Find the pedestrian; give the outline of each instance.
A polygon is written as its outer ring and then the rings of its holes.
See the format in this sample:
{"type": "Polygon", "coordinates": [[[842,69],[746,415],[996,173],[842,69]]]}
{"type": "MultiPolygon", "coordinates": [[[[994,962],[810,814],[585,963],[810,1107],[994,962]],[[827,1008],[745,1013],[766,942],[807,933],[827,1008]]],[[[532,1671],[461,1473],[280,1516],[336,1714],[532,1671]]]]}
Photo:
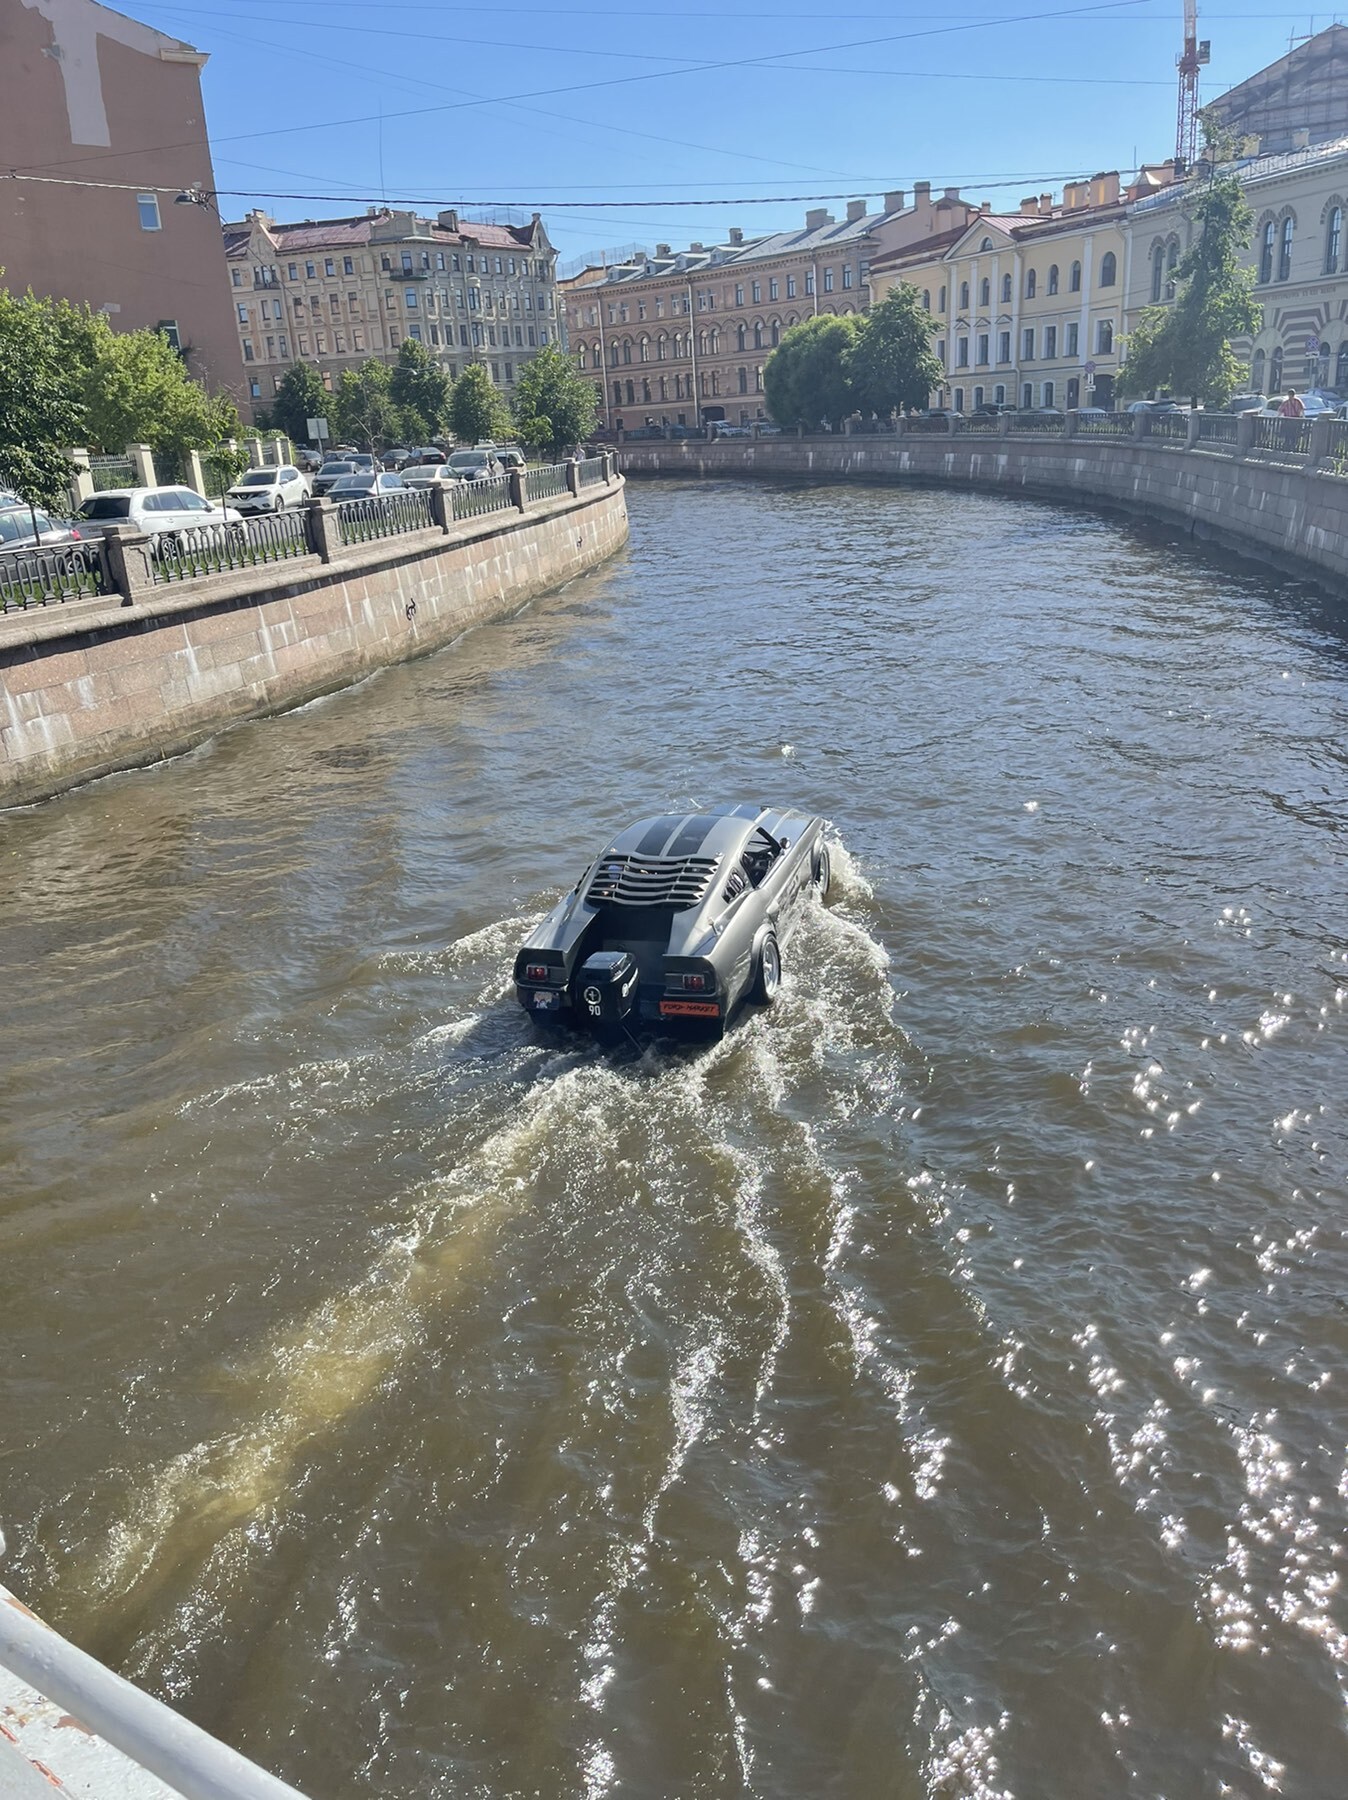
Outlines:
{"type": "Polygon", "coordinates": [[[1291,419],[1299,419],[1305,417],[1306,409],[1304,403],[1294,390],[1288,390],[1286,397],[1279,407],[1279,415],[1284,418],[1291,419]]]}

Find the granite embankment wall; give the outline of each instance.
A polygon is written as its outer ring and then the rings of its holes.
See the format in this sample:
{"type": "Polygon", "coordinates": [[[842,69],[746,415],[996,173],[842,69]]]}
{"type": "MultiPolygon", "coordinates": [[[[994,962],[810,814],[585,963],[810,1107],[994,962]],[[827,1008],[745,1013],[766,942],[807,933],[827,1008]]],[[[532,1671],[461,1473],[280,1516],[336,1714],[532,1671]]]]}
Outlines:
{"type": "Polygon", "coordinates": [[[941,435],[786,437],[754,441],[644,441],[619,447],[619,466],[629,475],[779,478],[939,484],[1095,505],[1181,526],[1196,536],[1320,579],[1342,592],[1348,585],[1348,478],[1309,460],[1272,451],[1239,452],[1145,438],[1135,440],[1038,435],[970,436],[941,435]]]}
{"type": "Polygon", "coordinates": [[[44,798],[91,778],[181,752],[232,723],[281,710],[351,683],[371,671],[437,649],[474,625],[502,618],[529,600],[598,565],[627,541],[625,485],[617,478],[517,510],[401,535],[262,567],[134,591],[133,600],[100,597],[0,617],[0,807],[44,798]]]}

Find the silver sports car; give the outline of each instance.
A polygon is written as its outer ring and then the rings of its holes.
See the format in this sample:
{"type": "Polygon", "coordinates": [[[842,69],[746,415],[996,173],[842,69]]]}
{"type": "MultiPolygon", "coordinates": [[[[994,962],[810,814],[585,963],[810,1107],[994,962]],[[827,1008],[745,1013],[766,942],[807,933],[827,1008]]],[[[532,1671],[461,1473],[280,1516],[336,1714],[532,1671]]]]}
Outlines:
{"type": "Polygon", "coordinates": [[[517,994],[524,1009],[540,1020],[578,1024],[609,1040],[640,1025],[693,1026],[703,1035],[718,1036],[741,1000],[770,1005],[780,986],[783,947],[811,899],[827,895],[831,863],[821,818],[744,803],[639,821],[617,835],[518,951],[514,971],[517,994]]]}

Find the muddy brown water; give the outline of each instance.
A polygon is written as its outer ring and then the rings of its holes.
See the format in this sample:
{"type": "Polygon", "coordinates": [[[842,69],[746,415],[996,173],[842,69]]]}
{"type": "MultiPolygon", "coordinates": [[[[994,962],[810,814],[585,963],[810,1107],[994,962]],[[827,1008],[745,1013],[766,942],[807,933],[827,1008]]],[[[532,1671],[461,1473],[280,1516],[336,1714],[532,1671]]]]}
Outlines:
{"type": "Polygon", "coordinates": [[[1197,1800],[1348,1793],[1348,1612],[1341,1582],[1348,1503],[1348,1221],[1344,1177],[1348,664],[1343,618],[1306,588],[1077,511],[931,492],[633,483],[630,551],[512,620],[295,714],[238,729],[187,757],[0,818],[0,1519],[11,1543],[3,1577],[79,1640],[321,1800],[713,1796],[1197,1800]],[[632,816],[739,797],[800,802],[832,819],[843,846],[833,900],[791,944],[781,1000],[706,1052],[653,1050],[629,1062],[535,1041],[506,984],[514,944],[616,824],[632,816]]]}

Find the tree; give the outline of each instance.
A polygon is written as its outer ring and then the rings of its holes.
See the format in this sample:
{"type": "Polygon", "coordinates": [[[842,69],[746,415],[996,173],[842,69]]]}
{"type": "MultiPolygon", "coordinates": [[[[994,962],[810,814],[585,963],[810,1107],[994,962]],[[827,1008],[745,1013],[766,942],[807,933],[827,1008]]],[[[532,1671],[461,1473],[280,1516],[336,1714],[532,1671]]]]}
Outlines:
{"type": "Polygon", "coordinates": [[[918,288],[905,283],[895,287],[862,321],[850,359],[850,376],[860,410],[886,416],[897,410],[927,407],[932,390],[942,384],[943,368],[930,346],[935,324],[922,305],[918,288]]]}
{"type": "Polygon", "coordinates": [[[22,299],[0,289],[0,485],[14,491],[32,506],[59,508],[66,500],[72,470],[66,449],[88,437],[80,368],[69,361],[67,343],[52,305],[29,294],[22,299]]]}
{"type": "Polygon", "coordinates": [[[330,398],[329,413],[334,415],[337,436],[349,439],[371,452],[397,442],[402,434],[402,417],[391,393],[392,373],[384,362],[371,358],[355,369],[342,371],[335,393],[330,398]]]}
{"type": "Polygon", "coordinates": [[[554,344],[542,349],[522,370],[515,389],[514,405],[517,435],[527,446],[554,456],[566,447],[580,443],[592,433],[598,414],[593,384],[579,373],[573,360],[554,344]]]}
{"type": "Polygon", "coordinates": [[[334,398],[325,386],[319,370],[311,365],[294,362],[283,377],[267,413],[267,422],[285,431],[293,442],[309,442],[308,419],[327,417],[334,398]]]}
{"type": "Polygon", "coordinates": [[[232,442],[221,442],[201,458],[206,487],[223,497],[227,491],[250,466],[249,455],[232,442]]]}
{"type": "Polygon", "coordinates": [[[141,442],[168,456],[180,459],[185,450],[211,447],[240,429],[237,411],[226,395],[212,396],[188,376],[181,357],[162,333],[145,330],[116,334],[105,326],[91,338],[95,357],[85,376],[84,388],[88,414],[88,434],[102,448],[120,452],[128,443],[141,442]]]}
{"type": "Polygon", "coordinates": [[[453,386],[449,410],[449,421],[455,435],[464,444],[473,444],[508,434],[509,419],[502,401],[483,364],[475,363],[469,366],[453,386]]]}
{"type": "Polygon", "coordinates": [[[851,361],[861,322],[855,315],[819,315],[790,328],[764,367],[764,386],[768,407],[775,421],[784,426],[814,427],[825,421],[835,426],[856,408],[857,401],[852,382],[851,361]]]}
{"type": "Polygon", "coordinates": [[[403,423],[409,439],[415,437],[420,443],[443,432],[447,426],[452,387],[451,379],[442,366],[420,342],[407,338],[400,347],[397,363],[392,372],[390,390],[392,398],[401,410],[403,423]]]}
{"type": "Polygon", "coordinates": [[[1241,266],[1239,254],[1251,241],[1253,217],[1235,172],[1217,173],[1217,158],[1223,148],[1209,139],[1207,150],[1213,173],[1185,208],[1196,234],[1176,270],[1177,297],[1172,307],[1147,309],[1130,335],[1118,383],[1120,394],[1137,396],[1163,390],[1190,396],[1194,404],[1220,407],[1228,401],[1244,377],[1244,366],[1229,344],[1232,337],[1256,335],[1262,323],[1262,309],[1253,297],[1254,272],[1241,266]]]}

